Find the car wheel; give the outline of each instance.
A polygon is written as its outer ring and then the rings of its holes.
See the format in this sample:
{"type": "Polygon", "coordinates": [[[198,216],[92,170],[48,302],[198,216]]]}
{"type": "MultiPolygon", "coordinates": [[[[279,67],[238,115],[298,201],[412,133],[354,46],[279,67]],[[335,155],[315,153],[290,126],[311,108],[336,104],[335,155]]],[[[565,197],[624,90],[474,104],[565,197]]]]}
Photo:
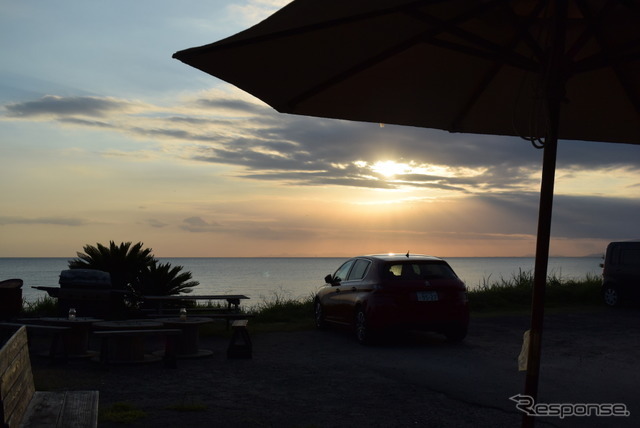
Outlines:
{"type": "Polygon", "coordinates": [[[456,326],[457,327],[452,327],[447,330],[444,334],[448,341],[453,342],[459,342],[463,340],[466,336],[467,334],[467,329],[466,327],[456,326]]]}
{"type": "Polygon", "coordinates": [[[316,301],[314,307],[314,313],[315,323],[317,328],[322,329],[326,327],[326,323],[324,318],[324,314],[321,303],[318,301],[316,301]]]}
{"type": "Polygon", "coordinates": [[[620,296],[618,290],[612,286],[606,286],[603,290],[603,299],[606,305],[613,307],[620,305],[620,296]]]}
{"type": "Polygon", "coordinates": [[[355,326],[356,338],[360,344],[366,344],[370,343],[371,339],[371,333],[368,326],[366,315],[363,309],[359,308],[356,313],[355,326]]]}

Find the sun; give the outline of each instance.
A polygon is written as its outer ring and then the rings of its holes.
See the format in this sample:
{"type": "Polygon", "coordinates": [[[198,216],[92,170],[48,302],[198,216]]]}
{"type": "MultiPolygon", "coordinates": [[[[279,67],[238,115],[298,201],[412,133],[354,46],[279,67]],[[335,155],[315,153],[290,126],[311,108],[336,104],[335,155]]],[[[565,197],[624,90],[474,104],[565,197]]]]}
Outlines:
{"type": "Polygon", "coordinates": [[[370,169],[375,172],[380,174],[388,178],[411,171],[412,167],[405,163],[400,163],[390,160],[385,161],[378,161],[371,165],[370,169]]]}

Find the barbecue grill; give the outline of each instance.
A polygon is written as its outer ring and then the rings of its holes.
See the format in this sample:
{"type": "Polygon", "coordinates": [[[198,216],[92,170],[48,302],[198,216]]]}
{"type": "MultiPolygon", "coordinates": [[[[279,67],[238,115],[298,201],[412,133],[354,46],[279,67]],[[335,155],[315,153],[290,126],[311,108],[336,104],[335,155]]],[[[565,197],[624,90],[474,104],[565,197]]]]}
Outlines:
{"type": "Polygon", "coordinates": [[[117,317],[125,311],[125,296],[131,292],[125,290],[113,288],[110,274],[104,271],[85,269],[72,269],[61,271],[58,287],[37,286],[33,288],[45,291],[52,297],[57,298],[60,316],[67,316],[70,308],[75,308],[77,316],[108,319],[117,317]]]}

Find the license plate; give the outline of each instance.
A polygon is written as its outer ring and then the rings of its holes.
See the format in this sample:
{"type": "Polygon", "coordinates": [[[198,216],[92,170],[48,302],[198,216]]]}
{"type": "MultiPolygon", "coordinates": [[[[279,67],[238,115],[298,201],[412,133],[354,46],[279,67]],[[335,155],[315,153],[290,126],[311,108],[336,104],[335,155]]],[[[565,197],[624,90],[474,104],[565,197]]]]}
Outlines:
{"type": "Polygon", "coordinates": [[[437,292],[433,291],[420,291],[422,292],[417,292],[417,300],[420,301],[438,301],[438,296],[437,292]]]}

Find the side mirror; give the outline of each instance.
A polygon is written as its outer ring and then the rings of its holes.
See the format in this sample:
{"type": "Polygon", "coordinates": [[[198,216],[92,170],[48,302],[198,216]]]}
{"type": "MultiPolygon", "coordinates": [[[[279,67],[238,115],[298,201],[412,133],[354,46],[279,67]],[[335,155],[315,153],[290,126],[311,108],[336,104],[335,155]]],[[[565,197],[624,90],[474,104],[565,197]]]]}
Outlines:
{"type": "Polygon", "coordinates": [[[324,279],[327,284],[333,284],[333,278],[331,274],[330,274],[326,276],[325,277],[324,279]]]}

